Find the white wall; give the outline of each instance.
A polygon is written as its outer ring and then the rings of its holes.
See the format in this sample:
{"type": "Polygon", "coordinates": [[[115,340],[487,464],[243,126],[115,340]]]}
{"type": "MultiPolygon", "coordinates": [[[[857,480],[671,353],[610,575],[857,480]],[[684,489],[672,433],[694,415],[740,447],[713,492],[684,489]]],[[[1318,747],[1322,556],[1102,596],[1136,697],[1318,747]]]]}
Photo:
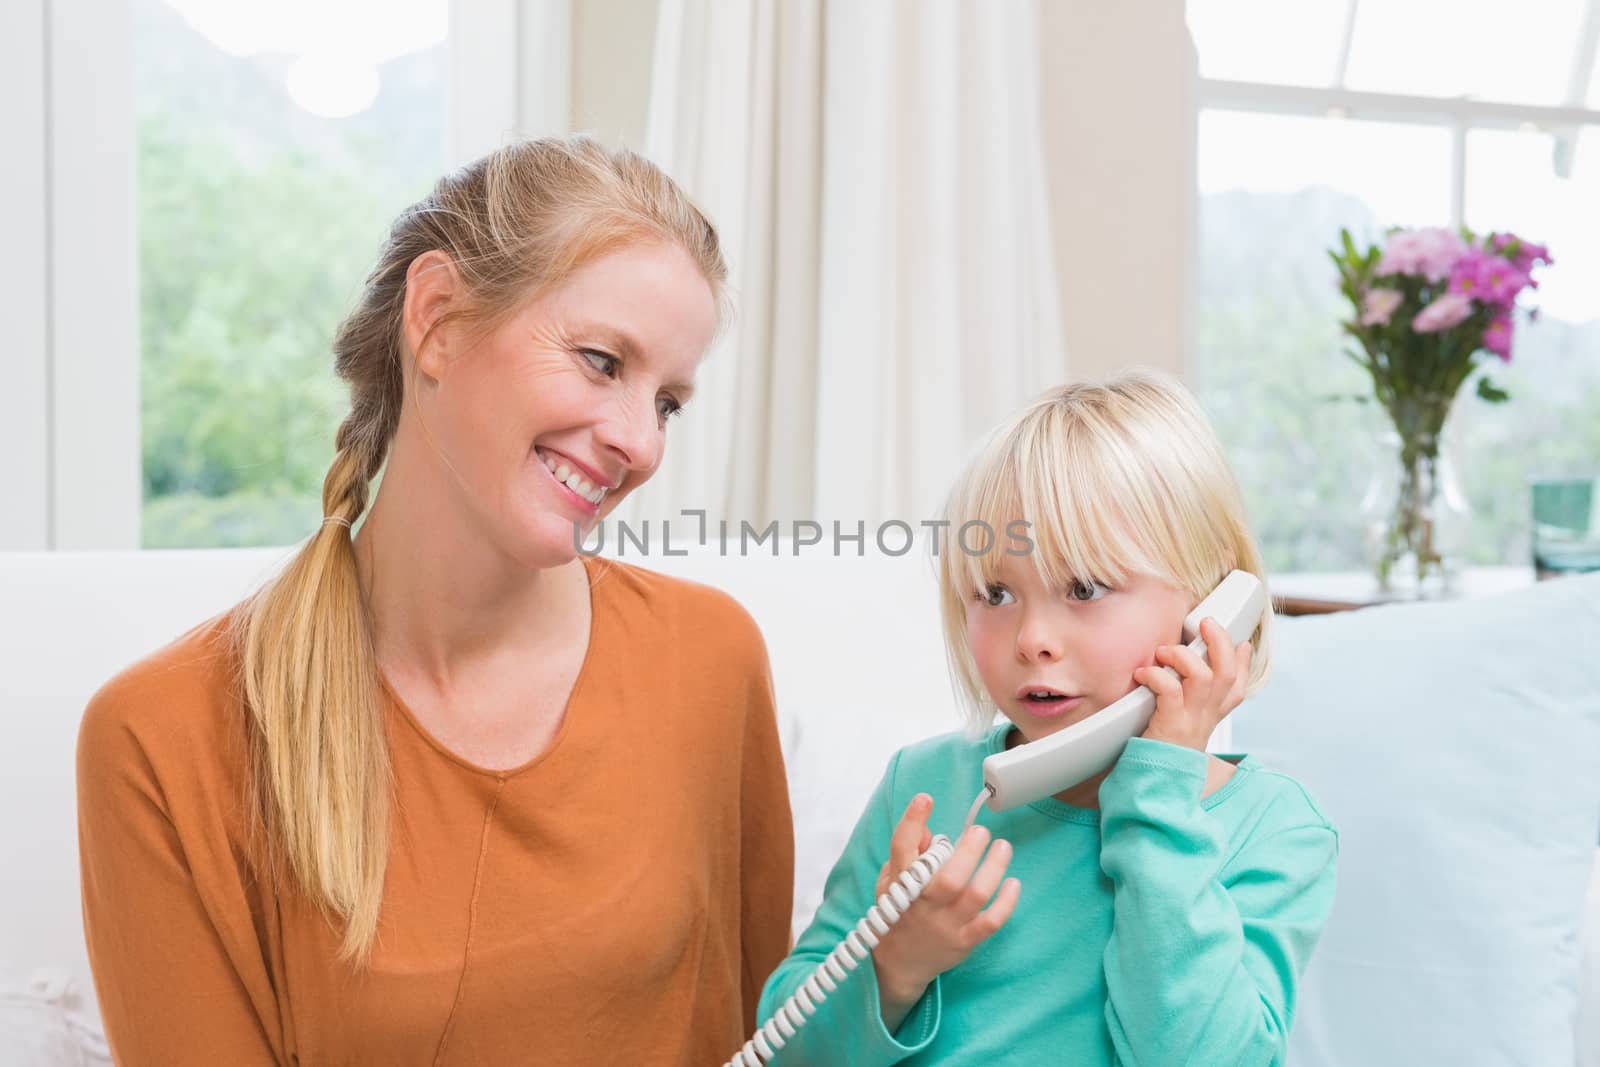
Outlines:
{"type": "Polygon", "coordinates": [[[593,134],[606,143],[644,150],[658,0],[579,0],[574,5],[572,21],[572,130],[593,134]]]}
{"type": "Polygon", "coordinates": [[[1160,366],[1195,384],[1191,321],[1195,264],[1195,58],[1181,3],[1170,0],[1120,0],[1116,3],[1045,3],[1042,7],[1041,58],[1045,147],[1068,363],[1074,376],[1092,376],[1138,362],[1160,366]]]}

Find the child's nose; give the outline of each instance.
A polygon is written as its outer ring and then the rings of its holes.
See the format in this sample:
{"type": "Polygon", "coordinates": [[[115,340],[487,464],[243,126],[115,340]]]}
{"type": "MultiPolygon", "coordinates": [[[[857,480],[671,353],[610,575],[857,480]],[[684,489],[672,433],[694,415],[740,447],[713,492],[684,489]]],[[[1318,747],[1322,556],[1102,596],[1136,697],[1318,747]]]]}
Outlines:
{"type": "Polygon", "coordinates": [[[1049,624],[1045,619],[1025,619],[1019,630],[1017,637],[1017,649],[1020,657],[1029,661],[1057,661],[1062,655],[1062,644],[1059,628],[1049,624]]]}

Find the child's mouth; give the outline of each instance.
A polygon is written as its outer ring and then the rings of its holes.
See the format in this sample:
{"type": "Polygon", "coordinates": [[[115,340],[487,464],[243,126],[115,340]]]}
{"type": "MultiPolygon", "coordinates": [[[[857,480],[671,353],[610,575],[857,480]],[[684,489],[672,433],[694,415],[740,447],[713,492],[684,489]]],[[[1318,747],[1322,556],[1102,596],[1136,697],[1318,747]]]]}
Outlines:
{"type": "Polygon", "coordinates": [[[1031,715],[1043,718],[1050,718],[1062,715],[1076,708],[1084,700],[1082,696],[1070,696],[1051,692],[1024,695],[1021,702],[1031,715]]]}

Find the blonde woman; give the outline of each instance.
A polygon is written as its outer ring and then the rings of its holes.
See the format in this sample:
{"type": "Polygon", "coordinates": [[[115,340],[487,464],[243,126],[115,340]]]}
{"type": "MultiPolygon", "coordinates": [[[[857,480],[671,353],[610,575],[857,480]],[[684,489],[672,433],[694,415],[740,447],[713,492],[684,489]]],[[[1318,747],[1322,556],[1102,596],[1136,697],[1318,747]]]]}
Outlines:
{"type": "Polygon", "coordinates": [[[977,555],[949,546],[939,557],[946,644],[971,728],[910,746],[896,754],[828,880],[815,920],[764,988],[763,1020],[793,993],[937,831],[958,839],[954,854],[874,951],[779,1053],[774,1066],[817,1065],[1190,1064],[1260,1067],[1284,1062],[1298,983],[1332,905],[1338,834],[1299,784],[1246,756],[1210,756],[1204,748],[1217,723],[1268,680],[1270,616],[1236,648],[1213,619],[1202,624],[1211,664],[1179,644],[1183,618],[1235,567],[1265,577],[1233,477],[1204,412],[1178,382],[1154,372],[1133,372],[1102,383],[1072,384],[1049,392],[1000,427],[958,481],[948,504],[949,530],[980,520],[994,531],[1025,532],[977,555]],[[984,757],[1047,737],[1115,702],[1142,683],[1156,692],[1155,713],[1109,771],[1034,804],[995,814],[961,834],[968,806],[981,790],[984,757]]]}
{"type": "Polygon", "coordinates": [[[400,217],[333,349],[352,401],[323,490],[324,524],[273,583],[110,681],[93,699],[81,728],[78,769],[84,921],[100,1004],[115,1058],[132,1065],[624,1063],[700,1065],[712,1061],[749,1031],[761,982],[786,952],[791,901],[792,833],[765,650],[753,621],[734,601],[710,589],[578,554],[574,539],[652,475],[722,313],[726,272],[714,229],[670,180],[644,159],[575,138],[512,145],[442,179],[430,196],[400,217]]]}

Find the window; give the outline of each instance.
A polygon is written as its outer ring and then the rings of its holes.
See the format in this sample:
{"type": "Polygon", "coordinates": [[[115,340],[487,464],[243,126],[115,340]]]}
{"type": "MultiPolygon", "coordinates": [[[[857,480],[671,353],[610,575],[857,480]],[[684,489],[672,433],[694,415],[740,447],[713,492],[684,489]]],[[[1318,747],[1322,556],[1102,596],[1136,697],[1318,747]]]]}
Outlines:
{"type": "Polygon", "coordinates": [[[1371,382],[1345,355],[1338,323],[1349,313],[1327,255],[1342,226],[1373,240],[1388,226],[1464,225],[1478,231],[1508,229],[1548,245],[1556,261],[1533,298],[1541,316],[1531,327],[1519,318],[1514,362],[1488,372],[1513,397],[1506,405],[1488,405],[1464,388],[1447,427],[1474,512],[1470,564],[1526,563],[1528,556],[1528,477],[1546,473],[1600,473],[1600,109],[1600,75],[1593,71],[1600,0],[1545,0],[1516,8],[1408,0],[1325,0],[1285,6],[1260,0],[1189,0],[1188,17],[1199,55],[1197,348],[1201,391],[1237,470],[1270,567],[1284,571],[1360,568],[1359,501],[1377,462],[1382,413],[1366,402],[1371,382]]]}
{"type": "Polygon", "coordinates": [[[1494,370],[1494,380],[1512,393],[1511,401],[1497,406],[1474,402],[1463,406],[1460,453],[1474,504],[1474,555],[1484,561],[1528,559],[1530,501],[1526,481],[1531,475],[1600,475],[1600,128],[1583,131],[1567,177],[1557,172],[1567,147],[1557,137],[1532,131],[1474,130],[1466,138],[1465,224],[1474,231],[1507,230],[1532,236],[1546,233],[1557,264],[1546,272],[1536,298],[1538,317],[1531,323],[1521,316],[1515,326],[1513,363],[1494,370]]]}
{"type": "Polygon", "coordinates": [[[1375,414],[1351,398],[1367,391],[1365,372],[1340,354],[1342,302],[1327,253],[1342,226],[1361,237],[1376,238],[1389,225],[1447,225],[1450,142],[1444,131],[1414,126],[1208,110],[1201,118],[1198,134],[1199,221],[1198,338],[1201,390],[1243,487],[1270,568],[1294,570],[1345,569],[1359,565],[1360,505],[1368,471],[1378,461],[1375,414]]]}
{"type": "Polygon", "coordinates": [[[287,544],[307,535],[319,519],[321,485],[347,398],[333,371],[329,344],[335,327],[354,301],[395,214],[424,195],[447,164],[448,88],[447,1],[265,5],[186,0],[132,0],[138,218],[142,485],[141,543],[147,548],[287,544]]]}

